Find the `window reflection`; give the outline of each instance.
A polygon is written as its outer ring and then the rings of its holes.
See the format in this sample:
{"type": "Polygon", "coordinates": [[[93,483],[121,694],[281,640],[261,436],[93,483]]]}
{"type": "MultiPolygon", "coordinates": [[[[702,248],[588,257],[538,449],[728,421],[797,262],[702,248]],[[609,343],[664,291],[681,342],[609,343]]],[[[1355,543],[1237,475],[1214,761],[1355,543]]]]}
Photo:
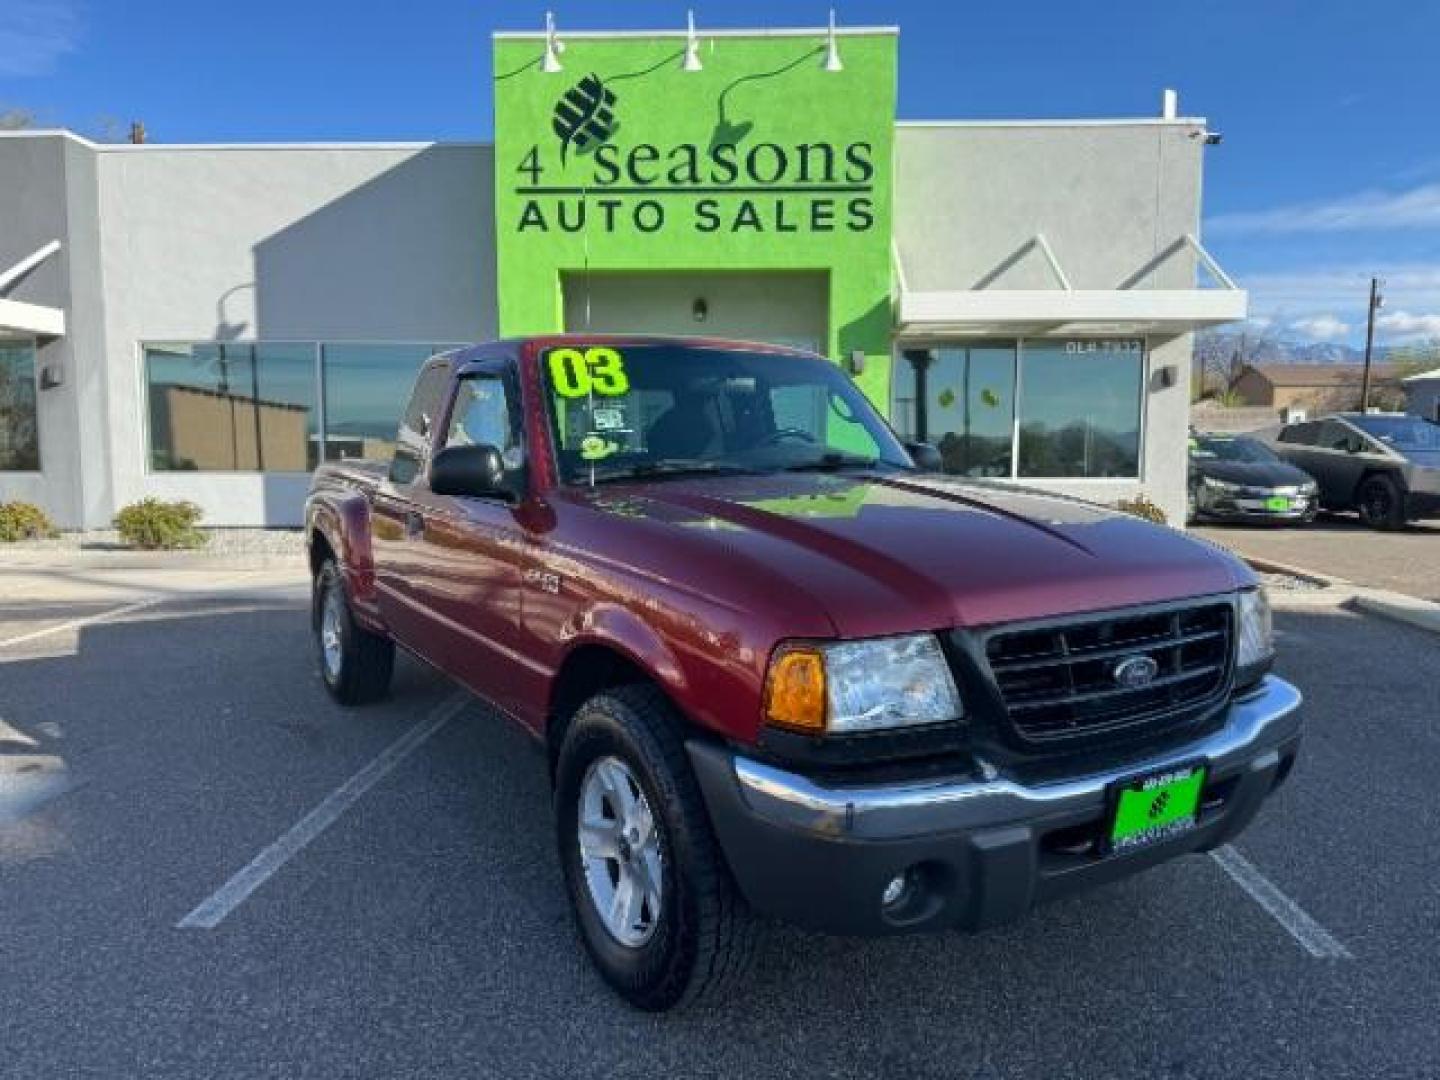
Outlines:
{"type": "Polygon", "coordinates": [[[145,354],[149,401],[151,466],[156,470],[271,471],[307,471],[315,466],[318,435],[318,416],[313,346],[306,344],[251,344],[227,342],[146,346],[145,354]]]}
{"type": "Polygon", "coordinates": [[[899,366],[895,396],[895,426],[902,436],[931,442],[940,452],[946,473],[988,477],[1009,477],[1012,473],[1011,450],[1013,438],[1016,344],[1000,343],[906,352],[899,366]]]}
{"type": "Polygon", "coordinates": [[[387,460],[394,454],[398,417],[408,401],[417,372],[430,356],[448,347],[426,343],[326,344],[322,346],[326,416],[325,459],[331,461],[357,458],[387,460]]]}
{"type": "Polygon", "coordinates": [[[1022,358],[1018,475],[1022,477],[1104,477],[1129,478],[1138,477],[1144,345],[1139,340],[1026,341],[1022,358]]]}
{"type": "Polygon", "coordinates": [[[35,349],[31,342],[0,341],[0,471],[38,471],[40,467],[35,376],[35,349]]]}
{"type": "Polygon", "coordinates": [[[963,476],[1049,478],[1138,476],[1145,343],[1139,340],[1039,340],[904,350],[896,360],[892,402],[892,423],[901,437],[927,441],[939,448],[945,472],[963,476]],[[1014,460],[1017,412],[1019,461],[1014,460]]]}
{"type": "MultiPolygon", "coordinates": [[[[314,469],[320,459],[368,458],[386,460],[394,454],[397,419],[408,397],[417,370],[428,357],[455,346],[433,343],[354,344],[305,342],[188,342],[147,344],[144,349],[150,427],[149,442],[151,468],[161,470],[305,472],[314,469]],[[317,384],[317,359],[321,364],[326,431],[321,432],[321,386],[317,384]]],[[[0,409],[4,409],[5,377],[0,373],[0,409]]]]}

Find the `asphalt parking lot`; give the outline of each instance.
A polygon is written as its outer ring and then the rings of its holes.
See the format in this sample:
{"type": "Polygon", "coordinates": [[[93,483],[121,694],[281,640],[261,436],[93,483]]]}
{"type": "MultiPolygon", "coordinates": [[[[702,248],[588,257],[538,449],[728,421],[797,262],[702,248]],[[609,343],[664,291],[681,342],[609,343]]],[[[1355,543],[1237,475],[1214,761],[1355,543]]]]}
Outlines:
{"type": "Polygon", "coordinates": [[[1440,638],[1330,608],[1279,613],[1283,672],[1307,692],[1309,738],[1297,772],[1226,862],[1197,855],[1039,911],[1023,924],[985,933],[853,942],[775,928],[747,990],[718,1005],[666,1017],[639,1015],[614,999],[590,970],[572,931],[554,856],[544,764],[528,740],[416,662],[401,662],[390,701],[353,714],[329,704],[315,675],[299,575],[279,570],[186,580],[78,575],[0,574],[0,1073],[14,1077],[443,1076],[1433,1076],[1440,1053],[1440,860],[1433,781],[1440,763],[1440,638]],[[210,928],[182,924],[239,871],[306,822],[301,841],[210,928]]]}
{"type": "Polygon", "coordinates": [[[1440,521],[1417,522],[1400,531],[1386,534],[1365,528],[1354,515],[1324,514],[1305,526],[1286,526],[1239,524],[1204,524],[1192,531],[1248,557],[1265,559],[1341,578],[1362,586],[1391,590],[1426,600],[1440,601],[1440,521]]]}

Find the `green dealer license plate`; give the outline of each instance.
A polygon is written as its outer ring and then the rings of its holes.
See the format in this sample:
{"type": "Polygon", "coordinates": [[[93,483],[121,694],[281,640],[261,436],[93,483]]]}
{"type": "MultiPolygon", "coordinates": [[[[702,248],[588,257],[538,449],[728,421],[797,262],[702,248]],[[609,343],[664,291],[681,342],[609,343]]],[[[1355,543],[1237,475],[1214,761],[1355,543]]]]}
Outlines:
{"type": "Polygon", "coordinates": [[[1282,496],[1268,497],[1265,501],[1265,506],[1268,511],[1275,512],[1284,512],[1290,510],[1290,501],[1288,497],[1282,496]]]}
{"type": "Polygon", "coordinates": [[[1116,789],[1114,816],[1109,835],[1110,852],[1122,853],[1176,836],[1195,827],[1205,775],[1204,766],[1192,765],[1175,768],[1124,782],[1116,789]]]}

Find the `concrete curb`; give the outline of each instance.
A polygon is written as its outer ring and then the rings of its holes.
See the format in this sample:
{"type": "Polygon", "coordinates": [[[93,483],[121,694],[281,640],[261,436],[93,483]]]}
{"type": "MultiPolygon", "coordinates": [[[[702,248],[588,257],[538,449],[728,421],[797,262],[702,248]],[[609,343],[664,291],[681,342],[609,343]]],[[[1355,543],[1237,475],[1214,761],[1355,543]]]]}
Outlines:
{"type": "Polygon", "coordinates": [[[1263,572],[1287,574],[1320,585],[1321,591],[1310,593],[1284,593],[1273,590],[1270,595],[1273,604],[1280,607],[1303,606],[1319,604],[1341,606],[1366,614],[1374,615],[1440,635],[1440,604],[1392,591],[1358,586],[1343,578],[1325,576],[1311,570],[1265,559],[1246,557],[1246,563],[1263,572]]]}
{"type": "Polygon", "coordinates": [[[1440,635],[1440,604],[1385,590],[1373,589],[1359,589],[1347,605],[1364,613],[1375,615],[1435,634],[1440,635]]]}
{"type": "Polygon", "coordinates": [[[90,570],[203,570],[232,571],[289,569],[304,570],[308,567],[305,554],[216,553],[201,551],[184,551],[178,552],[55,550],[33,549],[0,552],[0,571],[9,570],[81,569],[90,570]]]}
{"type": "Polygon", "coordinates": [[[1251,556],[1241,556],[1249,565],[1259,571],[1289,575],[1325,588],[1342,588],[1353,589],[1357,587],[1346,579],[1324,575],[1310,569],[1251,556]]]}
{"type": "Polygon", "coordinates": [[[1358,590],[1357,586],[1345,579],[1324,575],[1312,570],[1266,559],[1239,556],[1256,571],[1290,576],[1315,585],[1316,589],[1305,591],[1295,591],[1273,588],[1268,593],[1272,606],[1279,609],[1327,607],[1339,607],[1353,600],[1358,590]]]}

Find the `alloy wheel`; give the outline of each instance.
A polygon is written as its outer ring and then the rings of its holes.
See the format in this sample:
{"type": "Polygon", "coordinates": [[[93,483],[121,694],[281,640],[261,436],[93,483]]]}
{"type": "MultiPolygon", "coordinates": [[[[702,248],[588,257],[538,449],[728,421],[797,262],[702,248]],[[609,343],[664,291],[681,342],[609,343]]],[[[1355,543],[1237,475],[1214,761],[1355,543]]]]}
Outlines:
{"type": "Polygon", "coordinates": [[[331,588],[326,593],[323,602],[319,632],[323,664],[327,677],[333,680],[339,676],[342,660],[342,641],[341,632],[342,614],[341,606],[342,600],[337,589],[331,588]]]}
{"type": "Polygon", "coordinates": [[[638,948],[651,939],[659,923],[663,897],[663,859],[659,834],[651,808],[631,769],[617,756],[605,756],[591,763],[580,786],[578,824],[580,856],[588,892],[599,918],[612,937],[627,947],[638,948]]]}

